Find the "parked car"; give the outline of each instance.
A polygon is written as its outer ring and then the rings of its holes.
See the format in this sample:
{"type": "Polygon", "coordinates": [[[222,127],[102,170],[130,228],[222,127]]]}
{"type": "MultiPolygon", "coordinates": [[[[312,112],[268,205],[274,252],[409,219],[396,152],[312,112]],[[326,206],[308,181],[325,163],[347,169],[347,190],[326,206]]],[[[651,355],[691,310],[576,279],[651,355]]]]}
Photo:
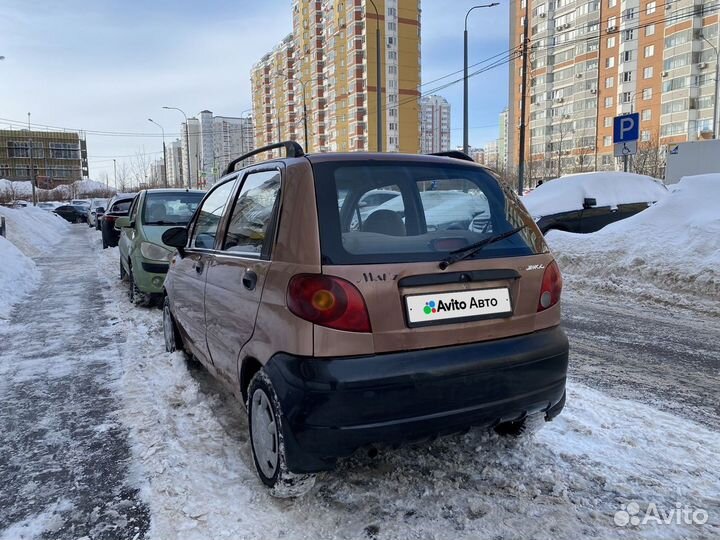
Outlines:
{"type": "Polygon", "coordinates": [[[54,209],[53,212],[62,217],[68,221],[72,223],[81,223],[86,221],[86,208],[83,206],[67,205],[63,205],[54,209]]]}
{"type": "Polygon", "coordinates": [[[58,206],[54,203],[48,202],[38,202],[37,207],[43,210],[49,211],[53,211],[58,206]]]}
{"type": "Polygon", "coordinates": [[[166,350],[182,349],[194,357],[247,404],[250,445],[257,474],[275,496],[299,495],[313,485],[313,473],[333,468],[336,460],[377,442],[392,445],[478,427],[494,427],[499,433],[518,435],[539,419],[552,420],[564,407],[569,344],[560,326],[561,274],[538,229],[513,193],[505,189],[491,171],[472,162],[448,157],[389,154],[305,154],[297,143],[287,142],[258,149],[231,162],[222,179],[209,191],[189,225],[168,229],[163,235],[164,244],[177,248],[164,284],[163,328],[166,350]],[[489,225],[479,232],[468,227],[431,228],[423,191],[460,192],[468,216],[476,211],[470,196],[488,213],[489,225]],[[351,227],[364,194],[377,189],[397,192],[397,210],[376,210],[355,230],[351,227]],[[284,146],[289,157],[263,162],[235,171],[241,160],[284,146]]]}
{"type": "Polygon", "coordinates": [[[115,221],[115,226],[121,230],[118,246],[120,254],[120,278],[129,280],[129,298],[134,305],[148,305],[163,292],[164,279],[175,250],[163,244],[161,237],[166,230],[172,227],[187,224],[204,195],[204,191],[177,189],[154,189],[140,191],[131,204],[127,217],[118,217],[115,221]]]}
{"type": "Polygon", "coordinates": [[[87,214],[87,222],[89,227],[96,227],[97,221],[97,214],[99,213],[103,214],[107,205],[108,201],[107,199],[92,199],[87,214]]]}
{"type": "Polygon", "coordinates": [[[589,233],[597,231],[609,224],[634,215],[666,196],[668,191],[661,181],[648,176],[621,172],[591,172],[564,176],[544,183],[522,198],[523,202],[544,235],[551,230],[559,230],[576,233],[589,233]]]}
{"type": "Polygon", "coordinates": [[[120,235],[120,231],[115,226],[116,218],[128,216],[130,206],[136,194],[128,195],[117,195],[109,201],[107,211],[99,219],[102,237],[103,250],[109,247],[117,247],[120,235]]]}

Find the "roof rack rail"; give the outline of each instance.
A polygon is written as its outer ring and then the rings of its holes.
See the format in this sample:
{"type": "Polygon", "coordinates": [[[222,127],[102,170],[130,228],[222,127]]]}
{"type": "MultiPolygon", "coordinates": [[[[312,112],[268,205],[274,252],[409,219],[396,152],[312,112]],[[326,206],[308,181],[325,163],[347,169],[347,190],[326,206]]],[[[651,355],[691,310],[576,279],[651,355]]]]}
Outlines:
{"type": "Polygon", "coordinates": [[[301,157],[305,155],[305,153],[301,145],[294,141],[284,141],[282,142],[276,143],[259,148],[245,154],[244,154],[230,162],[222,173],[223,176],[231,173],[235,171],[235,166],[242,161],[250,157],[261,153],[280,148],[284,148],[286,151],[286,157],[301,157]]]}
{"type": "Polygon", "coordinates": [[[445,157],[449,157],[462,160],[474,162],[471,156],[463,152],[456,150],[451,151],[447,151],[427,154],[429,155],[445,157]]]}

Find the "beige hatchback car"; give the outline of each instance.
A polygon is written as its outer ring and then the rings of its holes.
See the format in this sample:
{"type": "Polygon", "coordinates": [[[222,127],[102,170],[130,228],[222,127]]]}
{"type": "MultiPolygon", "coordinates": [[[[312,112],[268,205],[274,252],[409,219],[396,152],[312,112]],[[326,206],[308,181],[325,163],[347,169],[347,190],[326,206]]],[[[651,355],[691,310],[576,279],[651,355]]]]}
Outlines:
{"type": "Polygon", "coordinates": [[[278,496],[298,495],[313,486],[313,473],[333,468],[336,460],[373,445],[393,446],[477,427],[494,428],[498,433],[519,435],[535,419],[551,420],[564,408],[569,346],[560,324],[561,274],[538,229],[514,193],[504,188],[493,173],[458,152],[440,156],[360,153],[306,155],[297,143],[286,142],[255,150],[254,155],[284,147],[288,156],[233,170],[248,154],[231,163],[223,179],[208,192],[188,226],[165,231],[163,242],[178,249],[165,281],[164,330],[166,350],[185,349],[246,403],[252,452],[259,478],[278,496]],[[359,202],[370,190],[395,191],[399,195],[369,210],[359,202]]]}

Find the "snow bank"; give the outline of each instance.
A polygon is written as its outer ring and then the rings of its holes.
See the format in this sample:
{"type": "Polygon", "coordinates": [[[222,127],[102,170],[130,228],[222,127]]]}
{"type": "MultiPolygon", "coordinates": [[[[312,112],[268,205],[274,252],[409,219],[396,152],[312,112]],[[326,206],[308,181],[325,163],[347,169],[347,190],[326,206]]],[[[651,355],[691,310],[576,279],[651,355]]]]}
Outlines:
{"type": "Polygon", "coordinates": [[[7,239],[0,237],[0,274],[0,321],[8,319],[11,306],[15,303],[32,288],[39,279],[40,274],[36,267],[35,263],[7,239]]]}
{"type": "MultiPolygon", "coordinates": [[[[40,189],[36,189],[36,193],[44,199],[51,200],[66,200],[72,198],[78,198],[100,194],[106,195],[109,193],[115,193],[115,190],[109,188],[103,183],[92,180],[86,179],[66,185],[61,185],[51,190],[40,189]]],[[[29,200],[32,196],[32,185],[30,181],[12,181],[5,179],[0,179],[0,197],[7,199],[24,199],[29,200]]]]}
{"type": "Polygon", "coordinates": [[[539,217],[557,213],[582,209],[584,198],[595,198],[599,207],[606,206],[615,207],[619,204],[659,201],[667,195],[668,191],[660,181],[648,176],[621,172],[591,172],[564,176],[547,182],[521,198],[532,217],[539,217]]]}
{"type": "Polygon", "coordinates": [[[47,253],[48,249],[60,242],[70,225],[67,221],[53,213],[34,207],[11,209],[0,206],[0,216],[6,217],[7,238],[27,256],[32,257],[40,256],[47,253]]]}
{"type": "Polygon", "coordinates": [[[720,295],[720,173],[683,178],[674,190],[656,204],[635,216],[609,225],[599,231],[589,234],[575,234],[551,230],[546,239],[557,256],[564,274],[591,280],[601,286],[617,287],[621,289],[642,289],[643,285],[681,293],[686,292],[716,300],[720,295]]]}

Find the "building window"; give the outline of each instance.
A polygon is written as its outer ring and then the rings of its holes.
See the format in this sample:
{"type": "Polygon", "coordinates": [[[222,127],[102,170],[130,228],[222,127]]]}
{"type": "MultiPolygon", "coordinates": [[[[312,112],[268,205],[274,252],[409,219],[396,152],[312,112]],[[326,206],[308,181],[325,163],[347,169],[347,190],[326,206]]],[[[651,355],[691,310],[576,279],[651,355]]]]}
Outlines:
{"type": "Polygon", "coordinates": [[[617,0],[608,0],[608,7],[611,8],[615,7],[617,4],[617,0]]]}
{"type": "Polygon", "coordinates": [[[649,3],[648,3],[646,7],[646,13],[649,15],[654,14],[656,10],[656,2],[654,1],[649,3]]]}
{"type": "Polygon", "coordinates": [[[645,121],[650,121],[652,117],[652,113],[651,109],[646,109],[642,111],[642,120],[645,121]]]}
{"type": "Polygon", "coordinates": [[[627,62],[632,60],[632,50],[625,50],[627,51],[623,51],[620,55],[620,58],[621,62],[627,62]]]}
{"type": "Polygon", "coordinates": [[[646,58],[648,58],[654,56],[655,49],[654,45],[649,45],[647,46],[646,46],[644,51],[645,57],[646,58]]]}
{"type": "Polygon", "coordinates": [[[653,72],[654,70],[652,66],[651,66],[644,68],[644,79],[651,79],[653,76],[653,72]]]}
{"type": "Polygon", "coordinates": [[[605,108],[612,108],[613,104],[613,97],[606,97],[605,100],[605,108]]]}
{"type": "Polygon", "coordinates": [[[655,34],[655,24],[651,24],[647,26],[645,30],[645,35],[647,36],[651,36],[655,34]]]}
{"type": "Polygon", "coordinates": [[[29,143],[25,142],[20,142],[10,141],[7,143],[8,147],[8,158],[25,158],[29,157],[29,143]]]}
{"type": "Polygon", "coordinates": [[[614,77],[608,77],[607,79],[606,77],[605,86],[607,88],[612,88],[614,85],[614,77]]]}
{"type": "Polygon", "coordinates": [[[611,56],[606,58],[606,68],[613,68],[615,65],[615,57],[613,56],[611,56]]]}
{"type": "Polygon", "coordinates": [[[650,100],[652,97],[652,88],[645,88],[647,89],[643,89],[642,94],[643,100],[650,100]]]}
{"type": "Polygon", "coordinates": [[[631,92],[622,92],[620,96],[621,100],[623,104],[627,104],[631,102],[631,92]]]}
{"type": "Polygon", "coordinates": [[[613,117],[612,117],[609,116],[604,118],[604,127],[608,128],[613,126],[613,117]]]}
{"type": "Polygon", "coordinates": [[[610,136],[605,136],[603,140],[603,143],[605,147],[608,147],[612,145],[612,137],[610,136]]]}
{"type": "Polygon", "coordinates": [[[628,72],[623,72],[622,76],[623,80],[623,82],[631,82],[632,80],[632,72],[630,71],[626,71],[628,72]]]}
{"type": "Polygon", "coordinates": [[[607,40],[607,47],[610,48],[614,47],[616,43],[615,37],[609,37],[607,40]]]}
{"type": "Polygon", "coordinates": [[[623,35],[624,41],[630,41],[634,39],[634,29],[627,29],[629,30],[624,30],[623,35]]]}

